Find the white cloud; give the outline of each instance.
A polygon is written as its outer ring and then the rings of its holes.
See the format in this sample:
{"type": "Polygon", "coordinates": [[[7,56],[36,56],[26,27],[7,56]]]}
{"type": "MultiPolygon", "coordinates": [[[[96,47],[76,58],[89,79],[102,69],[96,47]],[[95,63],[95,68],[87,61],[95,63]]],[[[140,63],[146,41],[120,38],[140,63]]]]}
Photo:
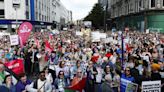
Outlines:
{"type": "Polygon", "coordinates": [[[98,2],[98,0],[61,0],[61,1],[65,7],[73,12],[73,19],[75,20],[84,18],[86,15],[87,17],[87,15],[91,10],[94,4],[98,2]]]}

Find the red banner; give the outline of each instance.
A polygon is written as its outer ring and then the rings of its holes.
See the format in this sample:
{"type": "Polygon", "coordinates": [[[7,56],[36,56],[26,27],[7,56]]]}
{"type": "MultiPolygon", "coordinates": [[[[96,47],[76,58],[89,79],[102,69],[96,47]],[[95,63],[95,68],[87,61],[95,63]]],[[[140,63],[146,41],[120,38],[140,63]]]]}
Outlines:
{"type": "Polygon", "coordinates": [[[6,63],[4,65],[10,69],[16,74],[18,75],[24,73],[24,67],[23,60],[21,59],[16,59],[18,60],[14,60],[6,63]]]}
{"type": "Polygon", "coordinates": [[[25,22],[21,24],[19,28],[18,33],[20,40],[20,44],[22,48],[26,43],[26,41],[27,41],[31,31],[32,31],[32,24],[28,22],[25,22]]]}

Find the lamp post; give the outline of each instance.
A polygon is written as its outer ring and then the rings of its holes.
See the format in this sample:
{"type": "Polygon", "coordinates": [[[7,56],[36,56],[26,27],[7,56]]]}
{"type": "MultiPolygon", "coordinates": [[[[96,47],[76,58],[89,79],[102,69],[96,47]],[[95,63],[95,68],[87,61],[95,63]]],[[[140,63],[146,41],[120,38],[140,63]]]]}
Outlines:
{"type": "Polygon", "coordinates": [[[107,24],[106,23],[107,17],[108,5],[108,0],[106,2],[106,6],[103,8],[105,8],[104,17],[104,30],[106,33],[107,29],[107,24]]]}
{"type": "Polygon", "coordinates": [[[19,0],[12,0],[13,6],[14,10],[15,8],[16,14],[16,20],[15,18],[16,22],[16,30],[18,27],[18,21],[17,17],[18,19],[17,14],[17,10],[20,6],[20,2],[22,1],[19,0]]]}

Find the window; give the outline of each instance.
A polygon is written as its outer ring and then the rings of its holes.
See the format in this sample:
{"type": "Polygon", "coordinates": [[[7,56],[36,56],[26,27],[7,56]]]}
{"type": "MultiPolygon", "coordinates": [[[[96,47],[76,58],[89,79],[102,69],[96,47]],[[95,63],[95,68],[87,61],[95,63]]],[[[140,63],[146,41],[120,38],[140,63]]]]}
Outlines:
{"type": "Polygon", "coordinates": [[[36,9],[39,7],[37,6],[38,4],[37,5],[38,1],[36,0],[35,5],[36,5],[36,9]]]}
{"type": "Polygon", "coordinates": [[[163,1],[163,7],[164,5],[164,0],[163,1]]]}
{"type": "Polygon", "coordinates": [[[4,1],[5,0],[0,0],[0,1],[4,1]]]}
{"type": "Polygon", "coordinates": [[[4,15],[4,10],[0,10],[0,15],[4,15]]]}
{"type": "Polygon", "coordinates": [[[30,5],[29,4],[29,1],[28,3],[29,0],[26,0],[26,6],[30,5]]]}
{"type": "Polygon", "coordinates": [[[26,11],[26,18],[29,19],[29,13],[30,12],[26,11]]]}
{"type": "Polygon", "coordinates": [[[155,0],[151,0],[151,8],[155,7],[155,0]]]}

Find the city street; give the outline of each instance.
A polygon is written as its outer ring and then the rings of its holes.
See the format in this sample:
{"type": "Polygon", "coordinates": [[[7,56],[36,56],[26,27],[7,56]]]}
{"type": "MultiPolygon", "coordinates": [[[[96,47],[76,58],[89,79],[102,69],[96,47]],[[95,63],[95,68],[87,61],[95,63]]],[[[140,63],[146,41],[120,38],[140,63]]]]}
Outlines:
{"type": "Polygon", "coordinates": [[[38,0],[11,0],[0,0],[0,92],[163,92],[164,90],[164,7],[164,0],[92,0],[88,1],[84,0],[38,0]]]}

